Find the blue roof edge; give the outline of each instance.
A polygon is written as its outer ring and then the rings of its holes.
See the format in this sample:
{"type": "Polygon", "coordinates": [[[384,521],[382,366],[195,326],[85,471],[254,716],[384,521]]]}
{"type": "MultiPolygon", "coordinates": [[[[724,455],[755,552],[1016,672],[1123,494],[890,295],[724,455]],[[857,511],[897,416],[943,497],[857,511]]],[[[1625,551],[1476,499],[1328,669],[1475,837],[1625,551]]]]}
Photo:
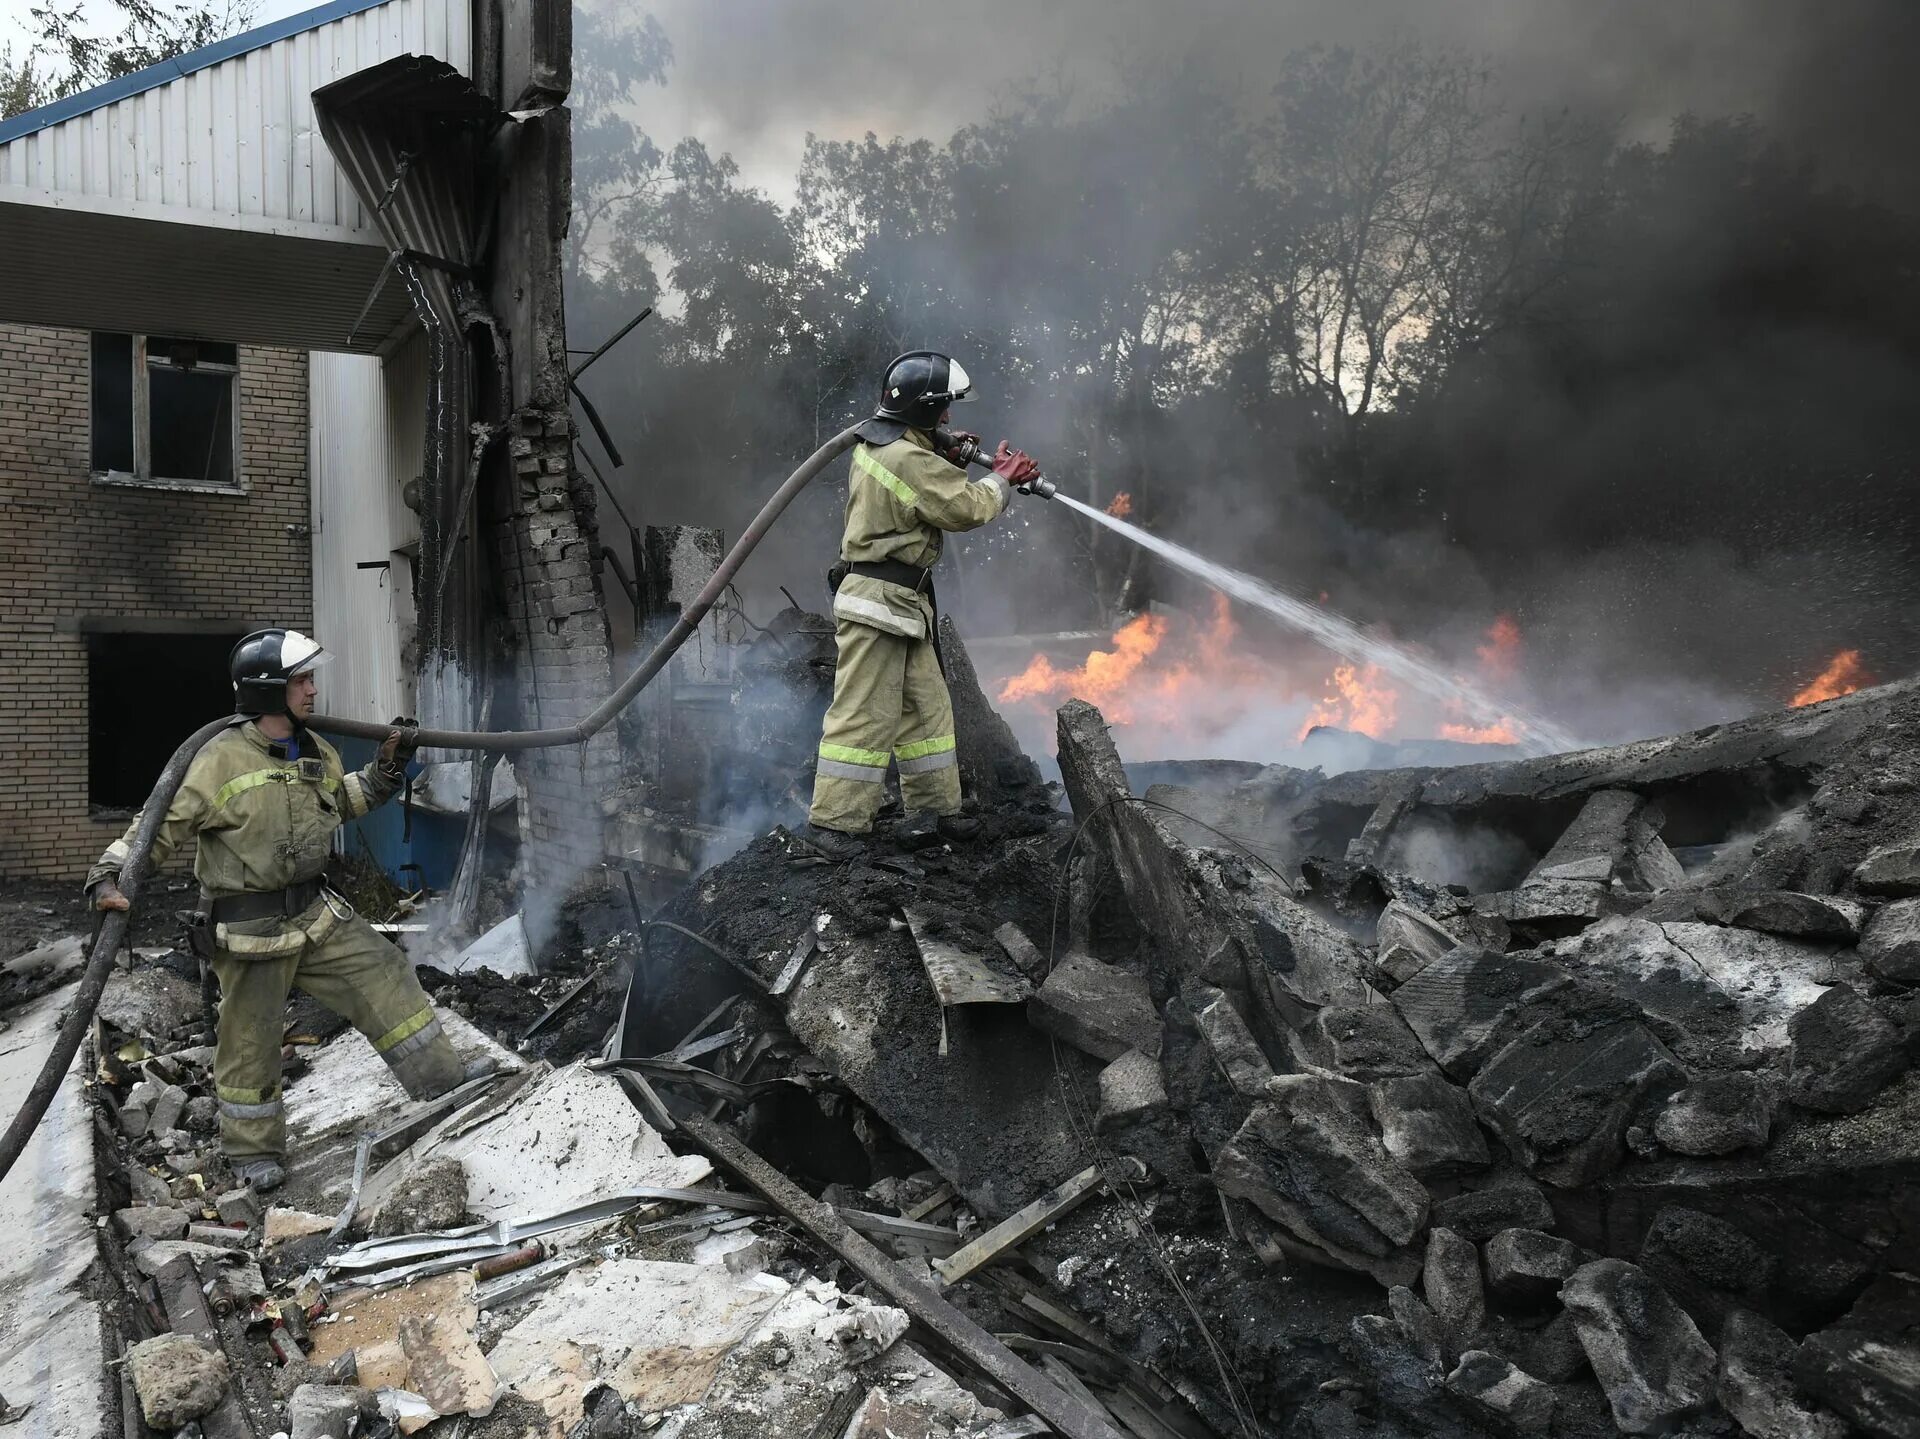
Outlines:
{"type": "Polygon", "coordinates": [[[0,146],[12,141],[292,36],[385,5],[391,0],[332,0],[328,3],[229,37],[198,49],[114,79],[100,85],[0,121],[0,146]]]}

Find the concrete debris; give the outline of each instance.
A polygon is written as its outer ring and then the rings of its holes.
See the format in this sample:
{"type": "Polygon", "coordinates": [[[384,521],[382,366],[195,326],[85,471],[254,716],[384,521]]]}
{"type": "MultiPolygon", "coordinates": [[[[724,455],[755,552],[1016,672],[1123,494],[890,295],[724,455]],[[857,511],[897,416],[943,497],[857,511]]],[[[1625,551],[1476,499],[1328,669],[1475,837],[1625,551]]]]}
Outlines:
{"type": "Polygon", "coordinates": [[[1887,1085],[1907,1070],[1910,1061],[1898,1028],[1850,987],[1837,984],[1793,1018],[1788,1028],[1791,1041],[1786,1098],[1803,1108],[1832,1114],[1856,1114],[1867,1108],[1887,1085]]]}
{"type": "Polygon", "coordinates": [[[1721,1334],[1716,1392],[1721,1404],[1751,1439],[1845,1439],[1849,1428],[1844,1421],[1805,1402],[1796,1391],[1793,1364],[1798,1346],[1788,1335],[1761,1316],[1745,1309],[1730,1313],[1721,1334]]]}
{"type": "Polygon", "coordinates": [[[1660,1144],[1676,1153],[1698,1157],[1719,1156],[1766,1145],[1772,1128],[1774,1104],[1767,1086],[1754,1074],[1736,1071],[1706,1076],[1674,1092],[1654,1120],[1654,1133],[1660,1144]]]}
{"type": "Polygon", "coordinates": [[[1515,1228],[1502,1231],[1486,1243],[1485,1270],[1488,1287],[1498,1296],[1521,1305],[1541,1305],[1554,1298],[1565,1281],[1594,1256],[1566,1240],[1534,1229],[1515,1228]]]}
{"type": "Polygon", "coordinates": [[[467,1172],[459,1160],[441,1156],[427,1161],[398,1181],[373,1214],[368,1231],[371,1236],[392,1236],[452,1228],[466,1221],[468,1200],[467,1172]]]}
{"type": "Polygon", "coordinates": [[[1464,1084],[1521,1026],[1530,1007],[1547,1003],[1573,983],[1573,977],[1560,965],[1461,947],[1434,961],[1392,992],[1391,1004],[1442,1070],[1451,1078],[1464,1084]]]}
{"type": "Polygon", "coordinates": [[[1861,939],[1859,951],[1868,973],[1888,983],[1905,988],[1920,987],[1920,899],[1901,899],[1883,906],[1869,922],[1861,939]]]}
{"type": "Polygon", "coordinates": [[[1460,941],[1447,929],[1425,912],[1399,900],[1392,900],[1382,911],[1376,926],[1376,947],[1382,956],[1395,949],[1403,950],[1416,961],[1415,970],[1459,947],[1460,941]]]}
{"type": "Polygon", "coordinates": [[[199,988],[170,969],[153,965],[129,970],[116,968],[109,978],[96,1013],[101,1022],[126,1035],[145,1041],[149,1049],[162,1051],[173,1047],[166,1041],[202,1020],[203,1010],[199,988]]]}
{"type": "Polygon", "coordinates": [[[185,1236],[190,1219],[186,1211],[171,1207],[135,1207],[115,1210],[114,1219],[116,1229],[130,1242],[136,1243],[143,1240],[178,1240],[185,1236]]]}
{"type": "Polygon", "coordinates": [[[1920,842],[1908,840],[1877,849],[1863,860],[1853,872],[1854,883],[1864,893],[1894,897],[1920,896],[1920,842]]]}
{"type": "Polygon", "coordinates": [[[263,1224],[263,1249],[270,1250],[295,1240],[331,1231],[334,1223],[333,1216],[313,1214],[289,1208],[269,1207],[265,1214],[263,1224]]]}
{"type": "Polygon", "coordinates": [[[1526,1372],[1550,1383],[1558,1384],[1569,1383],[1588,1370],[1588,1362],[1571,1315],[1562,1308],[1546,1325],[1522,1335],[1516,1360],[1526,1372]]]}
{"type": "Polygon", "coordinates": [[[288,1403],[288,1439],[351,1439],[367,1430],[380,1416],[378,1400],[370,1390],[354,1385],[309,1384],[295,1387],[288,1403]]]}
{"type": "Polygon", "coordinates": [[[1472,1242],[1448,1229],[1436,1228],[1430,1232],[1421,1277],[1426,1302],[1451,1334],[1465,1340],[1477,1334],[1485,1324],[1487,1311],[1480,1255],[1472,1242]]]}
{"type": "Polygon", "coordinates": [[[1793,1372],[1797,1387],[1870,1436],[1905,1436],[1920,1432],[1920,1281],[1903,1275],[1885,1275],[1875,1280],[1847,1313],[1828,1327],[1807,1337],[1793,1357],[1793,1372]]]}
{"type": "Polygon", "coordinates": [[[1369,1086],[1370,1107],[1387,1153],[1421,1180],[1432,1180],[1486,1169],[1492,1158],[1467,1093],[1433,1072],[1407,1077],[1383,1079],[1369,1086]]]}
{"type": "Polygon", "coordinates": [[[1646,1103],[1686,1084],[1688,1076],[1668,1049],[1641,1023],[1601,1011],[1574,1012],[1539,1020],[1489,1060],[1468,1088],[1480,1116],[1502,1136],[1513,1159],[1538,1177],[1563,1188],[1589,1184],[1617,1167],[1624,1159],[1626,1131],[1636,1112],[1646,1103]]]}
{"type": "Polygon", "coordinates": [[[1585,1353],[1606,1394],[1618,1429],[1629,1434],[1661,1433],[1713,1400],[1717,1357],[1690,1317],[1642,1269],[1618,1259],[1601,1259],[1577,1269],[1561,1289],[1561,1298],[1572,1318],[1585,1353]]]}
{"type": "Polygon", "coordinates": [[[1430,1367],[1436,1370],[1444,1368],[1450,1347],[1449,1337],[1439,1318],[1423,1299],[1406,1286],[1397,1284],[1388,1291],[1389,1314],[1407,1341],[1430,1367]]]}
{"type": "Polygon", "coordinates": [[[1565,884],[1585,884],[1646,892],[1674,887],[1685,881],[1684,871],[1659,836],[1665,816],[1643,796],[1624,790],[1607,789],[1593,792],[1567,830],[1527,876],[1526,888],[1565,884]]]}
{"type": "MultiPolygon", "coordinates": [[[[150,1277],[156,1277],[165,1266],[177,1258],[185,1258],[197,1265],[209,1260],[220,1261],[229,1257],[229,1251],[222,1247],[191,1242],[183,1238],[175,1240],[156,1240],[137,1243],[128,1250],[138,1270],[150,1277]]],[[[260,1292],[265,1293],[263,1281],[260,1292]]]]}
{"type": "Polygon", "coordinates": [[[1432,1074],[1435,1066],[1411,1030],[1390,1005],[1374,1004],[1358,1006],[1332,1006],[1318,1010],[1294,1036],[1295,1059],[1302,1066],[1329,1069],[1347,1078],[1366,1083],[1384,1079],[1432,1074]]]}
{"type": "Polygon", "coordinates": [[[188,1226],[186,1237],[191,1242],[229,1249],[242,1249],[250,1246],[250,1239],[247,1230],[233,1228],[223,1224],[205,1223],[193,1223],[188,1226]]]}
{"type": "Polygon", "coordinates": [[[1366,1091],[1334,1081],[1311,1079],[1271,1091],[1273,1099],[1259,1104],[1214,1161],[1214,1179],[1223,1192],[1247,1201],[1294,1236],[1304,1258],[1371,1274],[1383,1284],[1409,1284],[1421,1268],[1415,1244],[1426,1225],[1430,1197],[1417,1179],[1390,1157],[1355,1111],[1355,1098],[1341,1096],[1340,1089],[1357,1090],[1361,1104],[1366,1091]]]}
{"type": "Polygon", "coordinates": [[[44,941],[0,966],[6,978],[13,980],[31,979],[51,983],[65,978],[85,965],[88,946],[79,935],[66,935],[44,941]]]}
{"type": "Polygon", "coordinates": [[[1482,1349],[1463,1352],[1458,1366],[1446,1378],[1446,1388],[1496,1423],[1519,1434],[1547,1433],[1551,1427],[1556,1401],[1552,1388],[1500,1357],[1482,1349]]]}
{"type": "Polygon", "coordinates": [[[1098,1132],[1107,1133],[1165,1110],[1169,1103],[1159,1061],[1131,1049],[1103,1069],[1098,1077],[1099,1105],[1095,1127],[1098,1132]]]}
{"type": "Polygon", "coordinates": [[[1195,1022],[1216,1066],[1235,1092],[1250,1099],[1263,1095],[1274,1077],[1271,1065],[1232,1000],[1222,991],[1203,988],[1198,991],[1200,1001],[1192,1010],[1195,1022]]]}
{"type": "Polygon", "coordinates": [[[1867,908],[1858,901],[1838,897],[1786,891],[1772,891],[1742,897],[1728,907],[1727,924],[1813,942],[1851,943],[1859,939],[1867,908]]]}
{"type": "Polygon", "coordinates": [[[215,1197],[215,1208],[224,1223],[255,1226],[261,1222],[264,1208],[257,1194],[250,1187],[244,1186],[222,1193],[215,1197]]]}
{"type": "Polygon", "coordinates": [[[1510,1177],[1504,1181],[1437,1201],[1432,1208],[1432,1222],[1436,1229],[1444,1227],[1472,1242],[1480,1243],[1509,1228],[1552,1229],[1555,1225],[1555,1213],[1540,1189],[1529,1181],[1510,1177]]]}
{"type": "Polygon", "coordinates": [[[1111,1062],[1130,1050],[1156,1058],[1162,1047],[1161,1023],[1144,978],[1082,954],[1069,954],[1057,965],[1028,1003],[1029,1018],[1036,1027],[1099,1059],[1111,1062]]]}
{"type": "Polygon", "coordinates": [[[128,1372],[147,1426],[157,1430],[173,1430],[212,1411],[228,1391],[229,1374],[226,1358],[217,1349],[194,1338],[178,1334],[164,1334],[133,1345],[126,1357],[128,1372]]]}
{"type": "Polygon", "coordinates": [[[1517,890],[1494,892],[1474,898],[1475,912],[1506,922],[1517,934],[1535,942],[1579,932],[1597,919],[1626,912],[1629,906],[1621,895],[1599,883],[1575,879],[1543,878],[1517,890]]]}

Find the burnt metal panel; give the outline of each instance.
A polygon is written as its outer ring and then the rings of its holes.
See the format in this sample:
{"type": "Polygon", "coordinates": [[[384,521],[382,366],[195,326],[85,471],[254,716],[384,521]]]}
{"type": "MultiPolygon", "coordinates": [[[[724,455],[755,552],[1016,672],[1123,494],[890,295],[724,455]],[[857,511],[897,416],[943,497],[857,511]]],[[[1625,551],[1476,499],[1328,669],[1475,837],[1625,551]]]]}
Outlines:
{"type": "Polygon", "coordinates": [[[489,325],[473,270],[480,239],[482,147],[500,125],[512,123],[454,67],[427,57],[403,55],[314,91],[313,100],[322,136],[389,248],[390,279],[406,292],[427,336],[426,434],[421,477],[421,563],[419,595],[420,718],[428,724],[469,727],[476,718],[484,655],[480,608],[482,565],[475,512],[476,465],[468,446],[474,382],[472,327],[489,325]]]}

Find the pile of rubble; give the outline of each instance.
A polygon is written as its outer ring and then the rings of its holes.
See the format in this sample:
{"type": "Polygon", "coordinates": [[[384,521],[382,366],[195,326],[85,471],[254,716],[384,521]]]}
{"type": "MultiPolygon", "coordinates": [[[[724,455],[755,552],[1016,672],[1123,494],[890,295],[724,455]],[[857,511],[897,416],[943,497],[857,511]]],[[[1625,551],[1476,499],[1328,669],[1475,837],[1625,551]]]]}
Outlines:
{"type": "Polygon", "coordinates": [[[1653,1432],[1733,1421],[1751,1434],[1912,1433],[1920,1423],[1920,1289],[1912,1179],[1920,1172],[1920,995],[1920,746],[1908,686],[1696,734],[1545,760],[1335,776],[1275,770],[1204,788],[1162,783],[1136,798],[1099,713],[1077,702],[1060,711],[1059,756],[1073,820],[930,859],[896,842],[846,870],[820,866],[779,833],[711,872],[667,914],[702,940],[672,946],[676,966],[745,973],[793,1039],[988,1222],[1017,1212],[1093,1166],[1113,1193],[1028,1240],[1017,1265],[977,1276],[993,1304],[1069,1314],[1099,1358],[1139,1365],[1175,1386],[1219,1433],[1653,1432]]]}
{"type": "Polygon", "coordinates": [[[952,635],[947,646],[980,836],[962,845],[895,818],[856,862],[834,863],[776,825],[645,920],[619,889],[566,915],[571,972],[546,978],[424,973],[462,1046],[519,1051],[512,1072],[427,1106],[408,1105],[361,1040],[301,1003],[289,1015],[293,1173],[276,1209],[230,1187],[210,1149],[205,1012],[189,967],[162,955],[115,979],[98,1042],[110,1266],[123,1275],[127,1432],[197,1423],[204,1434],[692,1435],[1305,1436],[1742,1432],[1760,1438],[1920,1433],[1920,1073],[1920,723],[1904,686],[1682,737],[1534,761],[1349,773],[1160,764],[1137,796],[1099,713],[1075,701],[1058,714],[1063,807],[983,699],[952,635]]]}

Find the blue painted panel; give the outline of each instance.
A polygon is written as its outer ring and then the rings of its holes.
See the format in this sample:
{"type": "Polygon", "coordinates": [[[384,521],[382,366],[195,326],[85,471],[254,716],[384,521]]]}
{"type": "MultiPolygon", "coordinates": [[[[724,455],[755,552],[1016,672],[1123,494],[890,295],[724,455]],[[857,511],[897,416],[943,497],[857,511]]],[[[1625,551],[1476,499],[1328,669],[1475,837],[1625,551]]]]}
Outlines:
{"type": "MultiPolygon", "coordinates": [[[[464,817],[439,814],[417,808],[412,812],[411,839],[406,838],[406,817],[400,795],[363,818],[343,826],[347,853],[364,858],[370,853],[379,867],[410,892],[424,884],[437,890],[445,890],[451,882],[465,828],[464,817]],[[417,871],[402,866],[419,865],[417,871]]],[[[348,771],[370,764],[378,746],[372,741],[336,737],[334,742],[348,771]]]]}

